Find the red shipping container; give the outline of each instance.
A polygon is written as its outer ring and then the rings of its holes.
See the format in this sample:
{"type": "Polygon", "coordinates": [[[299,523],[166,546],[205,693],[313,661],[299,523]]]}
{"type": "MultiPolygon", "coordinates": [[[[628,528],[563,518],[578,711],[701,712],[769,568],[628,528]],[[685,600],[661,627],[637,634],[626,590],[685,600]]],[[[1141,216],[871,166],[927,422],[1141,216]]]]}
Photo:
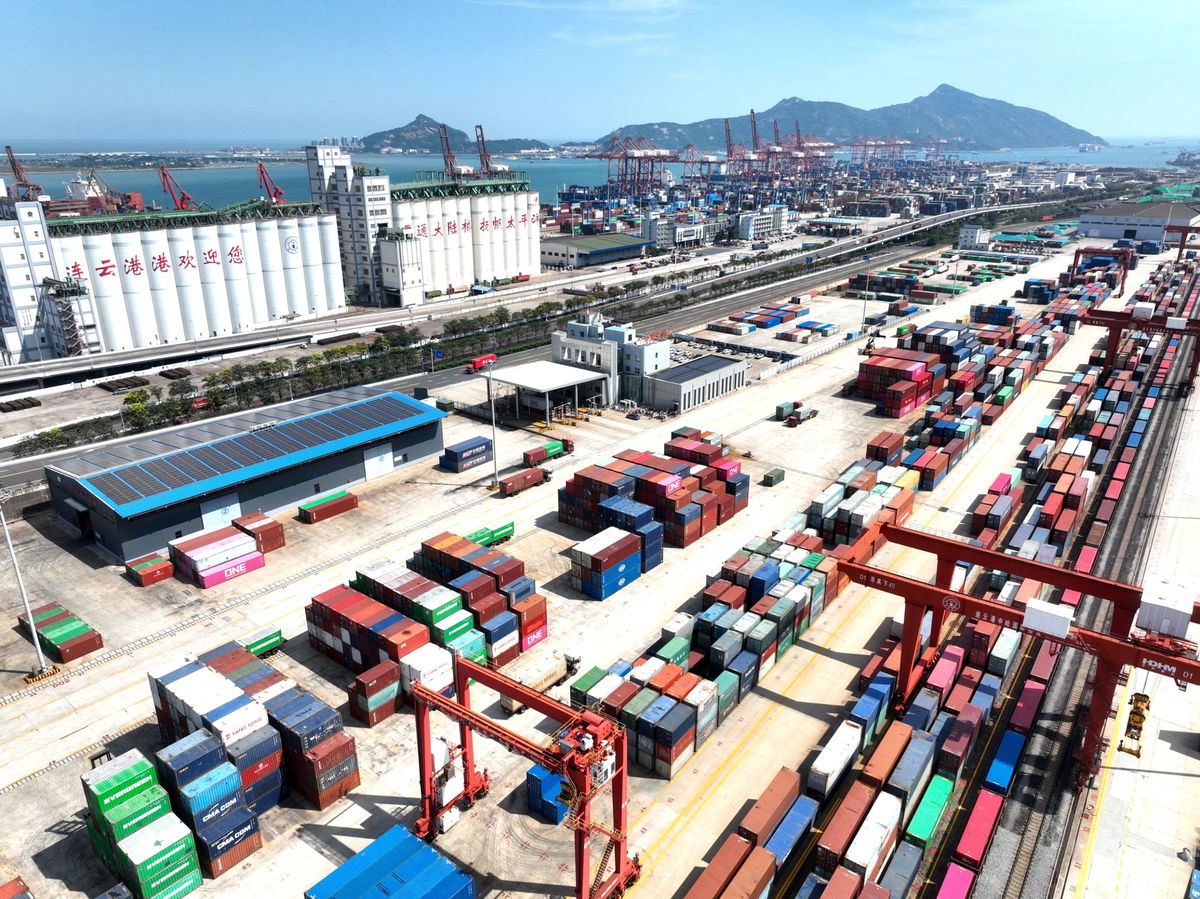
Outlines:
{"type": "Polygon", "coordinates": [[[275,752],[246,769],[240,772],[242,787],[246,788],[257,782],[265,776],[279,769],[282,763],[282,750],[275,752]]]}
{"type": "Polygon", "coordinates": [[[327,809],[335,802],[360,785],[360,773],[356,770],[348,776],[335,784],[323,793],[317,793],[302,781],[299,785],[299,789],[302,795],[320,810],[327,809]]]}
{"type": "Polygon", "coordinates": [[[671,684],[683,674],[683,669],[679,666],[668,662],[646,685],[663,695],[671,684]]]}
{"type": "Polygon", "coordinates": [[[303,755],[305,768],[315,776],[319,776],[355,755],[356,751],[354,738],[348,733],[344,731],[340,731],[318,744],[303,755]]]}
{"type": "Polygon", "coordinates": [[[876,789],[860,780],[855,780],[823,832],[817,844],[816,863],[818,870],[828,876],[837,868],[875,797],[876,789]]]}
{"type": "Polygon", "coordinates": [[[685,895],[684,899],[718,899],[723,894],[754,847],[748,840],[735,833],[728,836],[691,888],[685,895]]]}
{"type": "Polygon", "coordinates": [[[737,832],[755,845],[765,843],[799,794],[801,783],[799,773],[793,769],[781,768],[768,785],[760,797],[738,824],[737,832]]]}
{"type": "Polygon", "coordinates": [[[221,855],[210,860],[205,859],[203,855],[199,856],[200,867],[209,878],[215,879],[235,867],[255,852],[262,848],[262,837],[261,832],[256,832],[221,855]]]}

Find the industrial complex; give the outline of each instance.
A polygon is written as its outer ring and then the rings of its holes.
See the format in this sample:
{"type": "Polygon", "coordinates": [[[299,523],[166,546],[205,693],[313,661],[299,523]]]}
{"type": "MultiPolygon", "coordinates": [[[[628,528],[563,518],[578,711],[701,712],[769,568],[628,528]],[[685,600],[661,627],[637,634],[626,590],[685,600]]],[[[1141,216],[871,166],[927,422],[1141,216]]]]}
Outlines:
{"type": "Polygon", "coordinates": [[[751,112],[752,140],[715,155],[619,136],[578,151],[607,162],[607,180],[542,198],[524,174],[493,158],[477,126],[478,166],[460,160],[440,125],[441,167],[402,182],[351,158],[346,138],[304,147],[310,199],[289,203],[260,164],[265,198],[205,209],[160,168],[173,209],[159,210],[83,176],[67,200],[51,200],[9,151],[13,180],[0,204],[0,322],[5,371],[37,370],[0,402],[0,512],[10,628],[0,635],[0,898],[173,899],[177,897],[710,899],[1198,896],[1196,813],[1200,619],[1192,463],[1200,444],[1200,207],[1193,185],[1151,186],[1142,171],[1045,163],[983,163],[890,136],[835,143],[774,122],[773,140],[751,112]]]}

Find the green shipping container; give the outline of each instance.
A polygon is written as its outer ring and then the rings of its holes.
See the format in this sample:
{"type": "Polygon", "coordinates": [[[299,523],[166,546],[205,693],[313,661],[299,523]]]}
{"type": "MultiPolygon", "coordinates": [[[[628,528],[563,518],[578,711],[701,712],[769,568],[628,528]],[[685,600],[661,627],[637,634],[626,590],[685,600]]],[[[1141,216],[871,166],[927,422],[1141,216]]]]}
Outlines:
{"type": "Polygon", "coordinates": [[[111,834],[114,842],[118,842],[171,811],[169,796],[161,786],[154,785],[127,801],[110,809],[102,818],[111,834]]]}
{"type": "Polygon", "coordinates": [[[96,855],[108,869],[112,873],[119,876],[119,871],[115,856],[107,838],[98,832],[94,819],[89,815],[86,824],[89,841],[96,855]]]}
{"type": "Polygon", "coordinates": [[[172,814],[164,816],[142,828],[117,844],[117,853],[128,880],[135,880],[141,885],[150,883],[162,875],[174,872],[180,872],[185,864],[198,864],[193,834],[181,820],[172,814]]]}
{"type": "Polygon", "coordinates": [[[238,642],[246,651],[258,656],[282,646],[284,642],[280,628],[262,630],[238,642]]]}
{"type": "Polygon", "coordinates": [[[264,670],[268,669],[272,671],[275,670],[258,659],[254,659],[253,661],[237,669],[235,669],[226,676],[227,680],[236,681],[260,670],[264,670]]]}
{"type": "Polygon", "coordinates": [[[781,660],[784,656],[794,645],[795,632],[794,627],[779,635],[777,639],[776,654],[776,659],[781,660]]]}
{"type": "Polygon", "coordinates": [[[658,699],[660,694],[649,688],[643,688],[628,702],[621,709],[619,719],[621,724],[629,731],[633,732],[631,741],[635,748],[637,740],[635,730],[638,717],[651,705],[658,699]]]}
{"type": "Polygon", "coordinates": [[[595,666],[575,680],[570,686],[569,691],[570,700],[573,705],[581,707],[586,704],[586,694],[608,673],[604,669],[595,666]]]}
{"type": "Polygon", "coordinates": [[[818,552],[814,552],[809,554],[806,558],[801,561],[801,566],[807,568],[815,570],[824,558],[823,554],[818,552]]]}
{"type": "Polygon", "coordinates": [[[491,537],[492,542],[509,538],[514,535],[515,525],[512,521],[492,530],[491,537]]]}
{"type": "Polygon", "coordinates": [[[674,637],[655,653],[656,657],[663,659],[672,664],[677,665],[686,669],[688,656],[690,651],[690,639],[686,637],[674,637]]]}
{"type": "Polygon", "coordinates": [[[464,539],[478,544],[485,547],[490,541],[492,531],[488,528],[482,528],[478,530],[466,535],[464,539]]]}
{"type": "Polygon", "coordinates": [[[60,614],[67,610],[60,605],[56,604],[51,608],[34,614],[33,618],[36,628],[41,622],[60,614]]]}
{"type": "Polygon", "coordinates": [[[410,607],[410,617],[430,627],[448,617],[461,609],[462,605],[461,597],[446,588],[436,588],[412,600],[410,607]]]}
{"type": "Polygon", "coordinates": [[[954,783],[943,776],[933,776],[909,824],[904,836],[905,841],[913,844],[923,851],[928,847],[939,824],[954,788],[954,783]]]}
{"type": "Polygon", "coordinates": [[[445,647],[456,655],[473,660],[486,659],[486,642],[484,634],[479,630],[472,628],[448,641],[445,647]]]}
{"type": "Polygon", "coordinates": [[[139,891],[144,899],[176,899],[194,891],[202,881],[203,877],[198,865],[198,858],[193,851],[191,859],[184,859],[173,866],[139,883],[139,891]]]}
{"type": "Polygon", "coordinates": [[[70,616],[38,630],[43,639],[57,645],[62,642],[66,634],[76,635],[75,631],[85,632],[90,629],[80,618],[70,616]]]}
{"type": "Polygon", "coordinates": [[[714,680],[718,690],[718,709],[720,721],[724,721],[726,715],[738,702],[739,679],[736,673],[729,671],[722,671],[714,680]]]}
{"type": "Polygon", "coordinates": [[[390,703],[394,703],[399,689],[399,681],[383,688],[376,693],[369,696],[356,695],[356,700],[359,708],[365,711],[373,711],[390,703]]]}
{"type": "Polygon", "coordinates": [[[332,500],[347,496],[347,491],[340,491],[308,502],[299,506],[300,509],[311,509],[321,505],[332,500]]]}
{"type": "Polygon", "coordinates": [[[461,608],[431,626],[430,630],[433,641],[444,648],[449,642],[473,629],[474,623],[473,615],[468,611],[461,608]]]}
{"type": "Polygon", "coordinates": [[[141,758],[124,768],[85,788],[89,807],[97,817],[102,817],[106,811],[125,802],[149,788],[158,784],[155,768],[147,759],[141,758]]]}
{"type": "Polygon", "coordinates": [[[806,613],[801,620],[796,623],[793,634],[793,642],[804,634],[810,626],[810,615],[806,613]]]}
{"type": "Polygon", "coordinates": [[[562,453],[564,448],[561,441],[552,441],[543,445],[543,447],[547,452],[548,457],[552,458],[562,453]]]}

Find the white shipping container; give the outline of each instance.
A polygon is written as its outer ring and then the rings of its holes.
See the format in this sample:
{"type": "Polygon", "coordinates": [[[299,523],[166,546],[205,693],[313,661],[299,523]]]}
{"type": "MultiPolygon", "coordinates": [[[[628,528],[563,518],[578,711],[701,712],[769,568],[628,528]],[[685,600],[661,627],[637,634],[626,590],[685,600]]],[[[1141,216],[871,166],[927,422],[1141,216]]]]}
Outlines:
{"type": "Polygon", "coordinates": [[[273,684],[254,694],[255,700],[264,704],[271,699],[297,686],[295,681],[284,677],[280,682],[273,684]]]}
{"type": "Polygon", "coordinates": [[[490,655],[493,658],[506,652],[518,644],[520,638],[519,631],[515,630],[490,644],[489,643],[490,655]]]}
{"type": "Polygon", "coordinates": [[[864,821],[845,854],[843,864],[868,882],[875,882],[896,845],[902,805],[898,797],[882,791],[874,801],[864,821]]]}
{"type": "Polygon", "coordinates": [[[570,551],[570,559],[574,563],[589,567],[593,556],[610,546],[619,540],[627,536],[628,532],[615,527],[609,527],[590,538],[576,544],[570,551]]]}
{"type": "Polygon", "coordinates": [[[1138,610],[1136,621],[1137,626],[1145,630],[1181,639],[1186,637],[1193,607],[1196,600],[1195,593],[1180,585],[1165,581],[1144,592],[1141,605],[1138,610]]]}
{"type": "Polygon", "coordinates": [[[414,681],[420,682],[429,689],[439,691],[453,683],[453,655],[447,650],[432,644],[427,644],[402,657],[399,662],[402,688],[405,692],[411,692],[414,681]]]}
{"type": "Polygon", "coordinates": [[[694,622],[693,616],[689,614],[681,612],[672,617],[662,628],[661,637],[667,641],[675,637],[686,636],[690,636],[693,630],[694,622]]]}
{"type": "Polygon", "coordinates": [[[227,746],[258,729],[268,724],[265,708],[256,700],[213,722],[211,730],[227,746]]]}
{"type": "Polygon", "coordinates": [[[638,665],[634,666],[628,678],[636,683],[643,685],[647,684],[656,674],[658,674],[667,663],[665,660],[657,657],[653,657],[638,665]]]}
{"type": "Polygon", "coordinates": [[[586,701],[589,706],[594,706],[600,703],[617,688],[624,683],[624,679],[615,674],[608,674],[595,684],[593,688],[586,693],[586,701]]]}
{"type": "Polygon", "coordinates": [[[717,712],[719,695],[716,684],[711,681],[702,681],[685,696],[683,702],[697,710],[697,722],[702,721],[717,712]]]}
{"type": "Polygon", "coordinates": [[[1007,673],[1020,647],[1020,632],[1004,627],[999,635],[987,660],[987,672],[1003,678],[1007,673]]]}
{"type": "Polygon", "coordinates": [[[823,800],[831,793],[840,779],[853,762],[862,744],[862,729],[860,724],[844,719],[814,762],[809,774],[807,790],[817,798],[823,800]]]}
{"type": "Polygon", "coordinates": [[[1066,637],[1073,622],[1074,611],[1072,607],[1059,604],[1052,604],[1036,599],[1031,599],[1027,602],[1023,623],[1023,627],[1062,638],[1066,637]]]}

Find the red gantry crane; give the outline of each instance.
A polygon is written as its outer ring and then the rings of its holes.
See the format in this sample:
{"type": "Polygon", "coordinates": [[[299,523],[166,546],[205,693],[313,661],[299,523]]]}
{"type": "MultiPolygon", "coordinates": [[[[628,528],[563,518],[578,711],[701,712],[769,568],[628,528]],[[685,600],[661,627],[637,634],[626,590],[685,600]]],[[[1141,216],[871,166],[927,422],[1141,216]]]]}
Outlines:
{"type": "Polygon", "coordinates": [[[1074,254],[1073,262],[1069,270],[1072,281],[1086,273],[1086,269],[1080,267],[1096,256],[1111,257],[1117,257],[1120,276],[1119,284],[1114,291],[1115,296],[1119,297],[1123,294],[1128,273],[1133,268],[1136,258],[1136,251],[1130,247],[1085,247],[1077,248],[1074,254]]]}
{"type": "Polygon", "coordinates": [[[639,878],[641,860],[628,854],[627,823],[627,739],[625,731],[613,721],[590,710],[577,711],[488,668],[461,657],[455,657],[455,700],[416,683],[413,687],[421,784],[421,812],[415,832],[424,839],[435,838],[438,818],[460,803],[469,806],[487,793],[491,781],[486,770],[479,772],[474,761],[473,732],[489,738],[508,749],[565,778],[572,794],[565,823],[575,831],[576,898],[581,899],[605,899],[621,895],[639,878]],[[501,726],[471,708],[470,686],[473,680],[559,723],[552,743],[548,748],[501,726]],[[439,710],[460,725],[460,746],[451,754],[450,763],[461,757],[465,789],[438,807],[439,772],[434,770],[430,726],[430,709],[439,710]],[[611,781],[612,827],[592,819],[590,805],[611,781]],[[593,879],[590,875],[590,843],[593,832],[609,839],[593,879]],[[613,873],[605,879],[606,866],[615,859],[613,873]]]}
{"type": "MultiPolygon", "coordinates": [[[[1182,688],[1191,683],[1200,683],[1200,666],[1194,644],[1159,633],[1130,634],[1142,597],[1142,588],[978,547],[956,540],[886,523],[873,525],[858,545],[872,548],[880,538],[937,555],[936,580],[931,584],[848,559],[839,560],[839,569],[858,584],[900,596],[906,601],[896,702],[904,705],[916,689],[920,674],[931,667],[940,651],[941,631],[947,615],[957,613],[1073,647],[1096,658],[1097,663],[1084,730],[1077,786],[1081,788],[1097,772],[1116,686],[1124,665],[1171,676],[1182,688]],[[950,585],[957,560],[1005,572],[1048,585],[1077,591],[1114,604],[1109,633],[1065,625],[1062,636],[1027,625],[1027,609],[980,598],[951,589],[950,585]],[[926,609],[933,610],[928,650],[920,652],[920,625],[926,609]]],[[[1192,610],[1191,622],[1200,622],[1200,604],[1192,610]]]]}
{"type": "Polygon", "coordinates": [[[281,203],[285,202],[285,194],[283,190],[277,186],[264,165],[260,162],[257,167],[259,186],[267,191],[268,197],[275,203],[281,203]]]}
{"type": "Polygon", "coordinates": [[[170,171],[164,166],[160,166],[158,172],[162,186],[164,192],[169,194],[176,210],[194,210],[198,209],[193,197],[180,186],[170,171]]]}
{"type": "Polygon", "coordinates": [[[21,163],[17,159],[12,147],[6,145],[5,149],[14,181],[8,190],[10,197],[17,200],[28,201],[36,201],[38,197],[45,193],[42,187],[30,179],[21,163]]]}

